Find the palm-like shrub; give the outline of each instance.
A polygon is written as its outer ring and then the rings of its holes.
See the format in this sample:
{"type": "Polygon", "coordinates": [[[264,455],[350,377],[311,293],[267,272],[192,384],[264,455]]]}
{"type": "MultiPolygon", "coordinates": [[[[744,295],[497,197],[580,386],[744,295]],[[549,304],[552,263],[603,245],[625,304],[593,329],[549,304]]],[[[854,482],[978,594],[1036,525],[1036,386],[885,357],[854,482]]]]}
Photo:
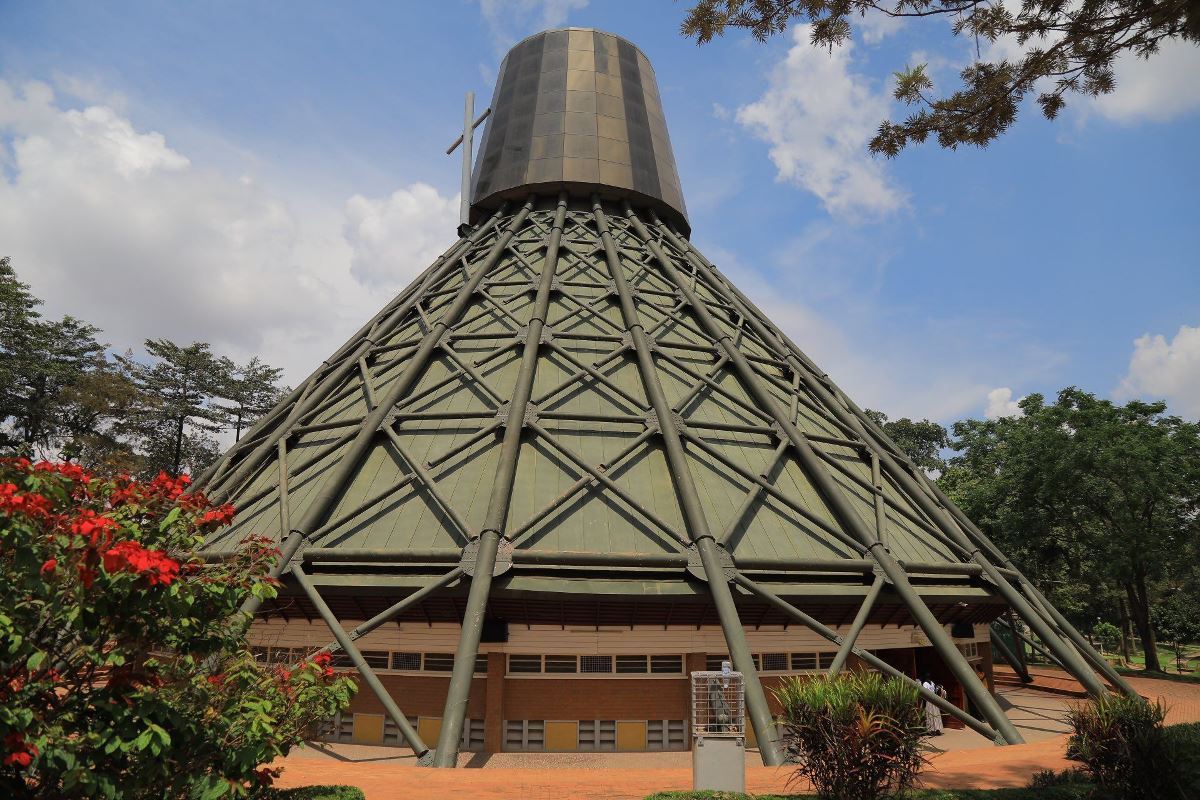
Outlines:
{"type": "Polygon", "coordinates": [[[1101,797],[1125,800],[1183,800],[1197,796],[1199,789],[1195,772],[1195,758],[1184,738],[1169,736],[1164,726],[1166,710],[1160,702],[1150,703],[1141,698],[1122,695],[1106,695],[1070,709],[1068,719],[1074,731],[1068,746],[1069,755],[1083,762],[1086,769],[1098,786],[1101,797]]]}
{"type": "Polygon", "coordinates": [[[873,800],[903,793],[913,786],[926,760],[924,741],[928,734],[917,687],[898,678],[885,678],[874,672],[847,672],[834,677],[798,678],[785,682],[775,693],[783,708],[784,739],[790,759],[798,764],[794,779],[807,779],[822,798],[829,800],[873,800]]]}

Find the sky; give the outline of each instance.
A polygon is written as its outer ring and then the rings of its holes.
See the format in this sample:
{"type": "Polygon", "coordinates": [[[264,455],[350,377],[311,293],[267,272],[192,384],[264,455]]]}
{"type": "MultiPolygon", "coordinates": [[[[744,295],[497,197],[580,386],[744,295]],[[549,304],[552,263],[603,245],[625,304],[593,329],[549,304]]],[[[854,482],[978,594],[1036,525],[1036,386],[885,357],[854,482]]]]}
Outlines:
{"type": "MultiPolygon", "coordinates": [[[[1075,385],[1113,400],[1165,399],[1172,413],[1200,420],[1200,264],[1195,196],[1200,169],[1200,47],[1173,43],[1151,59],[1119,62],[1117,92],[1097,100],[1075,97],[1052,124],[1028,102],[1012,129],[987,149],[944,150],[929,142],[890,160],[870,156],[865,145],[882,119],[905,112],[891,97],[893,71],[926,62],[937,89],[950,90],[976,50],[941,21],[862,20],[849,44],[832,52],[810,47],[803,25],[762,45],[739,31],[701,47],[678,34],[688,0],[445,0],[436,3],[268,1],[191,3],[0,0],[0,249],[54,317],[70,314],[94,323],[114,350],[138,349],[147,337],[205,341],[240,362],[258,354],[295,385],[455,240],[460,159],[443,153],[460,130],[464,91],[488,100],[502,55],[520,38],[548,27],[595,27],[624,36],[642,48],[655,66],[696,244],[862,406],[942,422],[1015,413],[1020,397],[1075,385]]],[[[1015,52],[1010,41],[983,45],[983,57],[1015,52]]]]}

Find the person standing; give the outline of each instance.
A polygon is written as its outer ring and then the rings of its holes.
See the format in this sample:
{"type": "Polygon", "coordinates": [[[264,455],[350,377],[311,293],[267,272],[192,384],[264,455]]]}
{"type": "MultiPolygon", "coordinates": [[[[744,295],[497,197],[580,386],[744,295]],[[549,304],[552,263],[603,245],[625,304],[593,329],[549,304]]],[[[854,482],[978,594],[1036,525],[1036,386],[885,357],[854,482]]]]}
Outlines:
{"type": "MultiPolygon", "coordinates": [[[[927,700],[925,704],[925,710],[926,726],[932,735],[942,735],[944,728],[941,709],[931,701],[927,700]]],[[[945,691],[927,676],[921,681],[921,686],[932,694],[945,697],[945,691]]]]}

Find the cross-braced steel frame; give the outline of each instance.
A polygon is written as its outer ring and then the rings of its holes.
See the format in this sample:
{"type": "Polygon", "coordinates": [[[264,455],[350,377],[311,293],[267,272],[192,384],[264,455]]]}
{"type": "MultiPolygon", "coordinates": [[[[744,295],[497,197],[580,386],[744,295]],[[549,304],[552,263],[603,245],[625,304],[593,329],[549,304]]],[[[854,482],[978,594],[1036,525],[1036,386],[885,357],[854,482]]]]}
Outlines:
{"type": "MultiPolygon", "coordinates": [[[[1130,695],[1134,692],[1048,601],[832,381],[676,231],[651,212],[646,220],[628,203],[578,202],[561,195],[502,208],[459,241],[262,420],[197,482],[212,496],[246,506],[277,497],[281,550],[276,575],[290,574],[335,637],[325,649],[344,651],[423,763],[454,767],[493,579],[506,571],[550,565],[605,568],[684,567],[705,582],[736,669],[746,674],[747,709],[766,765],[782,762],[777,734],[736,607],[735,596],[755,597],[838,646],[831,673],[844,669],[851,655],[891,676],[913,679],[855,643],[883,593],[901,603],[961,685],[979,718],[920,688],[923,697],[1000,744],[1023,741],[914,586],[913,575],[953,575],[979,580],[1026,623],[1052,657],[1094,694],[1106,692],[1100,677],[1130,695]],[[437,747],[424,743],[358,650],[355,641],[441,590],[466,582],[466,604],[437,747]],[[312,570],[337,562],[395,565],[457,561],[448,572],[346,633],[309,575],[312,570]],[[641,521],[664,550],[662,554],[534,551],[535,530],[568,504],[590,492],[602,492],[641,521]],[[397,551],[338,548],[339,531],[403,492],[420,493],[447,521],[462,550],[397,551]],[[778,573],[873,574],[868,591],[844,637],[755,577],[762,570],[778,573]],[[800,532],[820,538],[831,551],[830,559],[766,559],[737,556],[738,533],[767,501],[784,510],[800,532]],[[518,524],[509,519],[522,446],[532,441],[552,453],[578,476],[565,490],[518,524]],[[473,529],[440,483],[464,453],[483,442],[498,442],[499,450],[483,523],[473,529]],[[624,466],[652,447],[663,452],[680,510],[682,530],[642,503],[616,480],[624,466]],[[703,454],[744,484],[744,499],[724,530],[713,529],[696,486],[692,454],[703,454]],[[382,445],[401,468],[402,477],[347,509],[337,506],[370,451],[382,445]],[[398,428],[448,419],[478,425],[473,433],[430,458],[416,458],[398,428]],[[888,517],[902,518],[953,556],[940,563],[902,563],[888,547],[888,517]],[[565,422],[630,433],[623,447],[601,463],[590,462],[553,429],[565,422]],[[583,387],[601,389],[623,407],[619,413],[549,411],[555,399],[583,387]],[[743,464],[715,444],[713,438],[734,433],[775,445],[765,469],[743,464]],[[425,402],[456,381],[469,385],[489,409],[470,413],[428,410],[425,402]],[[786,459],[798,464],[823,508],[780,487],[772,478],[786,459]],[[714,422],[688,413],[700,397],[717,397],[744,416],[745,422],[714,422]],[[291,483],[328,473],[297,519],[293,519],[291,483]],[[535,395],[538,366],[551,356],[570,370],[562,380],[535,395]],[[502,392],[486,372],[505,357],[520,359],[515,384],[502,392]],[[366,414],[322,421],[322,409],[360,395],[366,414]],[[665,368],[692,384],[673,404],[662,386],[665,368]],[[851,484],[871,495],[874,514],[868,523],[847,495],[851,484]],[[640,391],[633,392],[612,377],[620,365],[635,367],[640,391]],[[563,345],[579,339],[605,351],[590,361],[563,345]],[[801,414],[819,417],[837,436],[806,432],[801,414]],[[449,368],[446,377],[422,384],[435,360],[449,368]],[[488,352],[467,358],[457,348],[491,341],[488,352]],[[484,318],[503,328],[505,335],[478,332],[484,318]],[[550,322],[552,298],[572,310],[550,322]],[[867,469],[847,469],[847,452],[867,469]],[[698,355],[711,361],[705,370],[694,365],[698,355]]],[[[243,608],[252,615],[260,606],[252,597],[243,608]]]]}

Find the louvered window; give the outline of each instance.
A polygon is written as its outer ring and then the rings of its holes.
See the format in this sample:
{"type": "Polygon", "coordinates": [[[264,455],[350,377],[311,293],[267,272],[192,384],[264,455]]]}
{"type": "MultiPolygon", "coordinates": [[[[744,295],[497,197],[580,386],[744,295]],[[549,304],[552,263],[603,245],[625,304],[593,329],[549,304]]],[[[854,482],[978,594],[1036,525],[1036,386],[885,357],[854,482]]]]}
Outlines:
{"type": "Polygon", "coordinates": [[[544,672],[558,674],[575,674],[578,670],[578,664],[577,657],[573,655],[546,655],[544,672]]]}
{"type": "Polygon", "coordinates": [[[650,657],[651,672],[655,674],[679,674],[683,672],[683,661],[682,656],[676,655],[655,655],[650,657]]]}
{"type": "Polygon", "coordinates": [[[540,655],[509,655],[508,668],[509,673],[540,673],[542,670],[542,660],[540,655]]]}
{"type": "Polygon", "coordinates": [[[647,664],[647,656],[643,655],[618,655],[616,658],[616,672],[619,674],[643,674],[648,671],[647,664]]]}
{"type": "Polygon", "coordinates": [[[452,672],[454,658],[453,654],[436,653],[424,653],[423,667],[425,671],[446,672],[452,672]]]}

